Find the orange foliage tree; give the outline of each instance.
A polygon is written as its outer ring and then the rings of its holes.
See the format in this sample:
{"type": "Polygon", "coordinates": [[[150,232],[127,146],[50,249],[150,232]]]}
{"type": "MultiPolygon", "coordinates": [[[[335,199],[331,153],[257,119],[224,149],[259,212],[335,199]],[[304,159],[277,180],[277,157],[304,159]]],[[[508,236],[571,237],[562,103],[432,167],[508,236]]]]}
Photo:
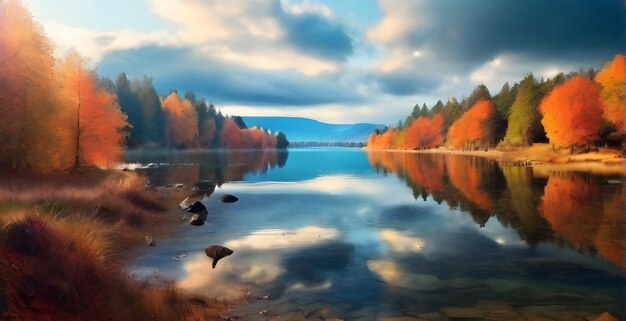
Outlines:
{"type": "Polygon", "coordinates": [[[193,148],[198,146],[198,129],[196,111],[190,102],[186,99],[180,99],[176,92],[172,92],[169,96],[164,99],[161,104],[165,114],[166,123],[165,134],[170,146],[177,148],[193,148]]]}
{"type": "Polygon", "coordinates": [[[622,133],[624,130],[624,117],[625,119],[624,106],[626,103],[625,91],[626,85],[626,55],[617,54],[612,61],[606,64],[602,70],[596,75],[595,80],[603,87],[600,94],[603,104],[604,116],[607,120],[615,125],[618,132],[622,133]]]}
{"type": "Polygon", "coordinates": [[[277,147],[277,138],[269,132],[267,132],[262,129],[256,127],[241,129],[239,127],[234,120],[229,118],[225,120],[222,130],[221,135],[222,146],[231,149],[273,149],[277,147]]]}
{"type": "Polygon", "coordinates": [[[376,132],[372,133],[368,139],[367,149],[390,149],[396,147],[396,135],[398,132],[393,128],[389,127],[382,133],[377,134],[376,132]]]}
{"type": "Polygon", "coordinates": [[[491,147],[495,143],[490,141],[494,129],[492,120],[495,115],[495,109],[492,102],[486,99],[482,99],[477,102],[466,112],[450,126],[447,136],[447,140],[448,144],[455,148],[473,149],[491,147]]]}
{"type": "Polygon", "coordinates": [[[240,149],[244,147],[244,139],[240,129],[237,125],[232,119],[229,118],[224,121],[221,132],[221,139],[222,147],[233,149],[240,149]]]}
{"type": "Polygon", "coordinates": [[[51,43],[45,35],[41,26],[35,22],[26,8],[18,1],[0,1],[0,165],[12,168],[29,168],[44,171],[61,168],[59,151],[53,147],[60,141],[56,127],[58,123],[56,119],[58,112],[54,84],[54,61],[51,43]]]}
{"type": "Polygon", "coordinates": [[[439,146],[443,141],[442,131],[444,122],[444,118],[440,112],[431,118],[424,117],[420,117],[414,120],[404,132],[405,137],[404,144],[407,149],[412,149],[431,148],[439,146]]]}
{"type": "Polygon", "coordinates": [[[599,89],[587,78],[579,75],[572,78],[566,82],[552,90],[542,101],[539,107],[540,112],[543,116],[542,123],[545,129],[547,136],[552,144],[556,146],[572,146],[589,144],[598,138],[598,134],[601,124],[603,110],[599,95],[599,89]]]}
{"type": "Polygon", "coordinates": [[[246,143],[244,147],[254,149],[271,149],[276,147],[276,138],[270,134],[261,129],[254,127],[252,128],[242,130],[244,137],[249,137],[249,139],[246,143]]]}
{"type": "Polygon", "coordinates": [[[95,71],[87,69],[83,59],[75,50],[71,50],[65,58],[60,61],[57,73],[60,81],[59,92],[63,110],[62,115],[62,131],[65,138],[62,143],[64,153],[74,159],[73,166],[78,167],[82,164],[101,167],[106,167],[119,159],[123,151],[125,135],[123,129],[128,126],[125,115],[121,112],[115,95],[97,88],[97,76],[95,71]]]}

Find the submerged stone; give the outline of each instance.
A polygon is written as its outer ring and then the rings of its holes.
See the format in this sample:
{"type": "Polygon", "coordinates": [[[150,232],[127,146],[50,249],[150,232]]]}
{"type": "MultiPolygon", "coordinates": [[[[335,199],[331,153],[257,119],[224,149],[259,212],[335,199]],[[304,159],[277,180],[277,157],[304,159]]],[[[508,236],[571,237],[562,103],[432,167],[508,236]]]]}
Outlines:
{"type": "Polygon", "coordinates": [[[238,199],[236,196],[229,194],[225,194],[220,197],[220,202],[225,203],[233,203],[238,201],[238,199]]]}
{"type": "Polygon", "coordinates": [[[152,237],[148,235],[149,236],[146,236],[144,240],[145,240],[145,242],[148,246],[153,247],[157,244],[156,243],[152,237]]]}

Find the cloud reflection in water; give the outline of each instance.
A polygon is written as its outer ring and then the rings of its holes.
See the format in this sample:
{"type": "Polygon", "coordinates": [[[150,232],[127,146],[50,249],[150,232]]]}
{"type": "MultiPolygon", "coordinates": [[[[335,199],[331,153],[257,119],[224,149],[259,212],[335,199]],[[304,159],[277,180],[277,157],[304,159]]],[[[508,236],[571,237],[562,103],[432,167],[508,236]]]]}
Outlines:
{"type": "MultiPolygon", "coordinates": [[[[327,242],[341,236],[338,230],[330,228],[323,228],[316,226],[307,226],[296,229],[269,229],[256,231],[242,238],[227,241],[224,245],[233,249],[236,253],[227,259],[223,260],[215,270],[210,270],[210,262],[205,255],[199,254],[191,257],[184,264],[183,269],[186,275],[178,281],[180,286],[187,289],[199,291],[221,298],[231,297],[241,295],[244,289],[270,284],[286,272],[283,262],[283,257],[294,250],[327,242]]],[[[326,281],[319,284],[306,284],[296,281],[287,288],[291,290],[324,289],[330,287],[330,282],[326,281]]]]}

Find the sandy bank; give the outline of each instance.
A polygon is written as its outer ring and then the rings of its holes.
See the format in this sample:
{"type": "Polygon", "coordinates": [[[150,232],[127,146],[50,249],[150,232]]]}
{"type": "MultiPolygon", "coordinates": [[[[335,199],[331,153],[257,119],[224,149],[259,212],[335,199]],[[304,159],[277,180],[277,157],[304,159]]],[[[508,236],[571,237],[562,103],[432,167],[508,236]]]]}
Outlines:
{"type": "Polygon", "coordinates": [[[571,154],[564,151],[559,151],[553,150],[550,144],[535,144],[528,147],[515,147],[504,150],[470,151],[456,150],[440,147],[441,148],[418,150],[372,150],[364,149],[367,151],[382,151],[431,154],[444,154],[463,155],[483,157],[493,159],[507,165],[515,165],[530,164],[527,166],[532,166],[536,176],[546,176],[555,171],[581,171],[595,174],[612,175],[625,175],[625,170],[626,160],[620,150],[601,148],[597,151],[577,154],[571,154]]]}

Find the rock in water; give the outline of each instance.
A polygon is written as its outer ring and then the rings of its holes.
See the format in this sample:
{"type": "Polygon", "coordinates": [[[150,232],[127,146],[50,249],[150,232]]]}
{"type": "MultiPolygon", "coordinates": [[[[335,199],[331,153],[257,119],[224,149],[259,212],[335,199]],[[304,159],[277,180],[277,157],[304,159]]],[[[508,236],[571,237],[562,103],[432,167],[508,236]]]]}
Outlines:
{"type": "Polygon", "coordinates": [[[192,217],[191,221],[191,225],[198,226],[204,225],[205,220],[206,221],[208,214],[208,212],[205,206],[200,202],[196,201],[188,210],[189,212],[194,214],[192,217]]]}
{"type": "Polygon", "coordinates": [[[220,202],[227,203],[233,203],[238,201],[238,198],[233,195],[229,194],[225,194],[220,197],[220,202]]]}
{"type": "Polygon", "coordinates": [[[211,245],[205,249],[205,254],[209,257],[213,259],[212,268],[215,268],[216,265],[219,260],[223,258],[232,254],[233,254],[233,250],[230,249],[220,245],[211,245]]]}
{"type": "Polygon", "coordinates": [[[197,201],[187,210],[190,212],[190,213],[202,215],[208,215],[208,212],[206,208],[201,202],[197,201]]]}
{"type": "Polygon", "coordinates": [[[190,202],[190,197],[188,197],[185,199],[179,204],[180,208],[184,210],[188,210],[192,205],[191,200],[190,202]]]}
{"type": "Polygon", "coordinates": [[[153,247],[157,244],[155,243],[154,239],[150,236],[149,235],[145,237],[145,241],[148,246],[153,247]]]}
{"type": "Polygon", "coordinates": [[[190,222],[191,225],[196,226],[200,226],[204,225],[205,221],[204,218],[203,220],[199,214],[195,214],[193,215],[192,216],[190,222]]]}

